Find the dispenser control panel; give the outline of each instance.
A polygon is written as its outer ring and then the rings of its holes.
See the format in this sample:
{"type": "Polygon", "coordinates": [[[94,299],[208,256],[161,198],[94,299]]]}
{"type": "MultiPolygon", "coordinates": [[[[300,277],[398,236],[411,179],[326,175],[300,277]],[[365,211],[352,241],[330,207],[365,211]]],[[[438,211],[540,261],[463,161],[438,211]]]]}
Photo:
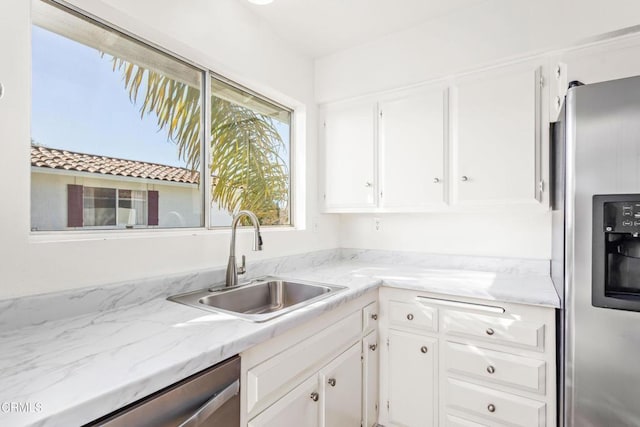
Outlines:
{"type": "Polygon", "coordinates": [[[604,202],[604,219],[603,224],[605,232],[636,233],[640,233],[640,200],[628,201],[604,202]]]}

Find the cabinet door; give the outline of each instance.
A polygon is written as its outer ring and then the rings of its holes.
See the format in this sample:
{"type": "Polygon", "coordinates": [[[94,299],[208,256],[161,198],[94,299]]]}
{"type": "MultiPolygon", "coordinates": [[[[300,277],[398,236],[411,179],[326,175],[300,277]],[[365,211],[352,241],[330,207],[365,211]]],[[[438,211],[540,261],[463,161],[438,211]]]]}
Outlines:
{"type": "Polygon", "coordinates": [[[366,103],[346,106],[332,106],[325,111],[324,130],[325,162],[325,189],[324,196],[326,209],[351,209],[375,207],[377,203],[376,194],[375,153],[375,141],[376,107],[375,103],[366,103]]]}
{"type": "Polygon", "coordinates": [[[542,68],[538,62],[507,67],[459,79],[452,90],[452,178],[454,203],[463,204],[532,203],[541,200],[540,182],[541,176],[542,130],[541,122],[542,68]]]}
{"type": "Polygon", "coordinates": [[[446,97],[447,93],[442,86],[417,90],[408,94],[381,102],[379,134],[380,150],[380,182],[379,195],[382,207],[402,210],[417,210],[428,207],[443,205],[445,200],[445,128],[446,124],[445,115],[446,97]]]}
{"type": "Polygon", "coordinates": [[[392,425],[410,427],[425,427],[437,425],[437,376],[436,372],[437,348],[437,339],[419,335],[389,330],[388,369],[389,419],[392,425]]]}
{"type": "Polygon", "coordinates": [[[318,377],[315,375],[294,389],[249,422],[247,427],[319,427],[319,420],[320,396],[318,392],[318,377]]]}
{"type": "Polygon", "coordinates": [[[321,384],[321,427],[353,426],[360,426],[362,411],[362,373],[361,344],[357,343],[335,359],[320,371],[319,377],[321,384]]]}
{"type": "Polygon", "coordinates": [[[363,421],[364,427],[372,427],[377,425],[378,418],[379,360],[379,353],[377,331],[373,331],[366,336],[363,340],[363,421]]]}

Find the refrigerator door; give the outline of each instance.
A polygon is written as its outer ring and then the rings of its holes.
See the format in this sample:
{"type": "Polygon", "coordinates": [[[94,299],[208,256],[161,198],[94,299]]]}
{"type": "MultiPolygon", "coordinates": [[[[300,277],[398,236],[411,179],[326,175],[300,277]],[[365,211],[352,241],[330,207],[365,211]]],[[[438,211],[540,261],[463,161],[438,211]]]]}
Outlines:
{"type": "Polygon", "coordinates": [[[592,201],[595,194],[640,193],[640,77],[636,77],[573,88],[569,90],[566,102],[566,192],[565,245],[567,261],[564,274],[565,282],[565,424],[569,426],[640,426],[640,312],[625,311],[592,306],[592,201]]]}

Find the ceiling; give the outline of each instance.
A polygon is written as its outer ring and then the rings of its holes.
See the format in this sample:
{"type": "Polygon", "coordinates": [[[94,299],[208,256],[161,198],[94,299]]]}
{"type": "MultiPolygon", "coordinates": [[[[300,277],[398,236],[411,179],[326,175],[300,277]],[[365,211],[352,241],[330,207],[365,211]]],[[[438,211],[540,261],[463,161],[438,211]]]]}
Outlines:
{"type": "Polygon", "coordinates": [[[315,58],[365,43],[370,40],[414,26],[426,21],[450,14],[485,0],[275,0],[269,5],[254,5],[245,0],[236,0],[243,3],[266,22],[279,36],[298,48],[302,53],[315,58]]]}

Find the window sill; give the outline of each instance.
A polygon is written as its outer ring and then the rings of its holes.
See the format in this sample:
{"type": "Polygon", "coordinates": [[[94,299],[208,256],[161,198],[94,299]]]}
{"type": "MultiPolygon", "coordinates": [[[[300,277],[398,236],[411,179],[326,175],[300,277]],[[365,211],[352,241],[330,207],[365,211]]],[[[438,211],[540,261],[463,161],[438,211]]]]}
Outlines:
{"type": "MultiPolygon", "coordinates": [[[[31,231],[29,235],[29,241],[33,243],[47,243],[56,242],[79,241],[111,240],[161,238],[194,236],[230,235],[231,231],[231,227],[208,228],[200,228],[166,229],[128,229],[104,230],[44,231],[31,231]]],[[[263,234],[303,231],[304,230],[294,226],[265,226],[260,228],[263,234]]],[[[238,227],[237,233],[253,233],[253,227],[238,227]]]]}

